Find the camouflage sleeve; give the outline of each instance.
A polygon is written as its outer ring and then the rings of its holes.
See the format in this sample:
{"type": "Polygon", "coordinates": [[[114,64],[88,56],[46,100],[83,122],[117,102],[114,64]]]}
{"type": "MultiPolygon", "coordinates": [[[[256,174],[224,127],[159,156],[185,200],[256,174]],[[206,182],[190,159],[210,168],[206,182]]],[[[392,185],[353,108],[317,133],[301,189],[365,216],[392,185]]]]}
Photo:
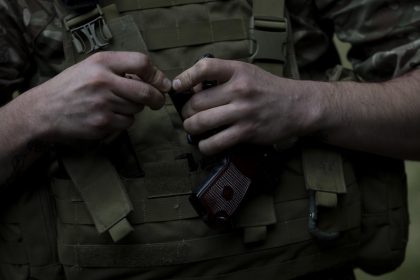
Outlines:
{"type": "Polygon", "coordinates": [[[350,43],[352,47],[348,56],[356,73],[364,80],[371,81],[386,80],[406,73],[420,65],[420,2],[416,0],[393,0],[389,1],[367,0],[354,0],[350,1],[340,0],[333,1],[329,0],[318,0],[318,4],[326,10],[327,16],[334,21],[336,34],[341,41],[350,43]]]}
{"type": "Polygon", "coordinates": [[[25,37],[27,34],[24,27],[25,25],[25,14],[18,6],[16,0],[0,0],[0,105],[4,104],[11,99],[13,92],[21,88],[25,81],[25,74],[28,70],[30,66],[30,46],[26,43],[25,37]]]}

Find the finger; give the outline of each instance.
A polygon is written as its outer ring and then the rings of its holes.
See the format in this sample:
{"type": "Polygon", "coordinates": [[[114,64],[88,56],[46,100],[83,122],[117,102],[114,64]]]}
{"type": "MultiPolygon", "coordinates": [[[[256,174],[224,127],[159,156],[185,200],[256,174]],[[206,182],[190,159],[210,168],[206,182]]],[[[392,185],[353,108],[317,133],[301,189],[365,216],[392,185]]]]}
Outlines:
{"type": "Polygon", "coordinates": [[[128,73],[129,74],[134,74],[146,82],[151,84],[158,89],[163,92],[167,92],[171,87],[171,83],[169,79],[165,77],[163,73],[151,64],[149,57],[144,54],[136,52],[115,52],[110,51],[106,52],[100,52],[95,54],[91,56],[91,59],[101,64],[106,66],[110,70],[118,75],[123,76],[128,73]]]}
{"type": "Polygon", "coordinates": [[[152,85],[156,88],[162,92],[167,92],[171,89],[172,85],[171,81],[170,81],[157,67],[153,66],[151,67],[147,67],[140,77],[142,79],[146,82],[152,85]]]}
{"type": "Polygon", "coordinates": [[[228,104],[228,105],[216,107],[200,112],[192,116],[184,121],[184,129],[189,133],[194,135],[201,134],[207,131],[222,127],[233,124],[238,121],[239,114],[237,109],[232,104],[228,104]]]}
{"type": "Polygon", "coordinates": [[[218,86],[208,89],[200,91],[194,94],[190,99],[184,106],[182,112],[184,119],[186,119],[199,112],[215,107],[217,107],[228,104],[232,99],[232,95],[228,92],[225,84],[223,84],[218,86]]]}
{"type": "Polygon", "coordinates": [[[164,95],[158,90],[154,87],[142,81],[132,79],[128,79],[123,77],[117,76],[112,77],[112,89],[111,89],[114,93],[122,98],[135,103],[139,105],[143,105],[148,106],[152,109],[159,109],[164,105],[165,99],[164,95]]]}
{"type": "Polygon", "coordinates": [[[236,145],[241,142],[241,130],[239,126],[231,126],[208,138],[204,139],[199,142],[199,148],[202,153],[206,155],[211,155],[219,153],[228,149],[236,145]]]}
{"type": "Polygon", "coordinates": [[[97,139],[102,138],[110,134],[124,130],[128,128],[133,124],[134,120],[134,115],[128,115],[118,114],[111,112],[105,114],[103,113],[92,115],[90,116],[89,120],[86,125],[89,129],[89,133],[81,137],[88,139],[97,139]]]}
{"type": "Polygon", "coordinates": [[[233,61],[211,58],[203,58],[190,68],[185,71],[178,76],[173,80],[172,87],[178,92],[184,91],[193,87],[206,80],[215,80],[219,82],[217,83],[222,83],[230,79],[234,72],[233,61]]]}
{"type": "Polygon", "coordinates": [[[121,131],[126,129],[130,127],[134,122],[134,116],[132,115],[117,114],[115,113],[112,121],[110,125],[110,128],[116,131],[121,131]]]}
{"type": "Polygon", "coordinates": [[[141,81],[142,79],[140,77],[135,74],[125,74],[125,75],[124,77],[128,79],[132,79],[141,81]]]}
{"type": "Polygon", "coordinates": [[[117,95],[113,94],[111,98],[111,111],[118,114],[127,115],[132,115],[137,113],[143,110],[145,105],[133,102],[132,102],[117,95]]]}

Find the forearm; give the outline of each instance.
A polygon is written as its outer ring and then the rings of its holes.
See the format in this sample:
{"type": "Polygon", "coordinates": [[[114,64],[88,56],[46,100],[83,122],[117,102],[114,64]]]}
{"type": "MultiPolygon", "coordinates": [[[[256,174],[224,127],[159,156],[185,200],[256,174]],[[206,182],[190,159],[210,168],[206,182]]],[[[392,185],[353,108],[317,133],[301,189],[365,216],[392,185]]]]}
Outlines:
{"type": "Polygon", "coordinates": [[[381,83],[361,83],[347,82],[325,83],[317,88],[317,96],[322,112],[317,122],[317,135],[325,142],[346,148],[370,152],[392,157],[419,160],[420,158],[420,69],[393,80],[381,83]]]}
{"type": "Polygon", "coordinates": [[[12,182],[43,153],[40,147],[40,142],[42,126],[33,115],[33,111],[30,110],[34,105],[29,96],[20,96],[6,105],[0,108],[0,186],[6,185],[12,182]]]}

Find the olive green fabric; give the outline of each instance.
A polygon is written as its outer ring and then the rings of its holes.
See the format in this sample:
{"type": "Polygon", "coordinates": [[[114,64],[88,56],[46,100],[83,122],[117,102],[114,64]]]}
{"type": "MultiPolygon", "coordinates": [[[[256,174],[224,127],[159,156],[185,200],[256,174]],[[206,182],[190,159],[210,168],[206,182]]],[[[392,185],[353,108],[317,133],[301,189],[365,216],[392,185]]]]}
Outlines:
{"type": "Polygon", "coordinates": [[[84,200],[91,216],[99,233],[103,233],[107,230],[114,241],[120,240],[133,230],[126,218],[129,213],[133,210],[132,205],[122,181],[117,172],[110,162],[96,150],[81,154],[75,151],[63,157],[63,162],[67,172],[74,183],[76,188],[84,200]]]}

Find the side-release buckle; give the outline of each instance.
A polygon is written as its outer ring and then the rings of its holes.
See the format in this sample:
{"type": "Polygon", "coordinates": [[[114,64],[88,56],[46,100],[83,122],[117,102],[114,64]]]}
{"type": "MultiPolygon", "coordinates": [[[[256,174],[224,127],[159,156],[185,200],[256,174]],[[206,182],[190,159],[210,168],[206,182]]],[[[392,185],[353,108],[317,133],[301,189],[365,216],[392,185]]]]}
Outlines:
{"type": "Polygon", "coordinates": [[[257,18],[252,17],[251,22],[251,37],[253,41],[252,48],[251,52],[253,53],[252,57],[251,57],[253,61],[269,61],[285,63],[285,59],[287,36],[287,25],[288,27],[287,19],[285,18],[273,20],[257,18]]]}
{"type": "Polygon", "coordinates": [[[71,33],[72,39],[73,44],[76,50],[80,54],[88,54],[106,46],[107,46],[112,38],[112,35],[108,25],[104,19],[103,12],[98,4],[95,9],[94,9],[89,12],[82,15],[70,15],[65,18],[64,21],[65,28],[71,33]]]}

